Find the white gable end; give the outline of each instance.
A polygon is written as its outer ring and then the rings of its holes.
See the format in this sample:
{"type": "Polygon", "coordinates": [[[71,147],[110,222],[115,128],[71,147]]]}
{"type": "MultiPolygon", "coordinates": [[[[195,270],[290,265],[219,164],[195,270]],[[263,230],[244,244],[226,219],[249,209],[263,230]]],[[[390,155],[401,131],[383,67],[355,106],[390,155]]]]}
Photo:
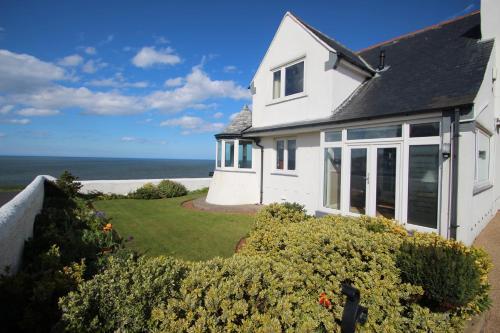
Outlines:
{"type": "Polygon", "coordinates": [[[253,127],[270,126],[329,117],[334,109],[338,106],[364,81],[365,77],[347,66],[340,66],[334,69],[335,51],[320,40],[306,28],[293,16],[293,15],[286,13],[261,63],[253,81],[254,92],[253,99],[253,127]],[[297,93],[285,96],[286,66],[303,61],[303,92],[297,93]],[[273,72],[277,70],[281,70],[282,91],[279,98],[273,95],[273,72]]]}

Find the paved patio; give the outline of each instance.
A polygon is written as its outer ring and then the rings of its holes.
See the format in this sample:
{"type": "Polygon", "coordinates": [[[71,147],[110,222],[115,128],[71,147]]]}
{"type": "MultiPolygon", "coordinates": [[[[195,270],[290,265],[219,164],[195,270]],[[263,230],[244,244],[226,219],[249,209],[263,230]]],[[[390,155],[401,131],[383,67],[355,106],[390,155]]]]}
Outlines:
{"type": "Polygon", "coordinates": [[[491,256],[493,264],[493,268],[489,275],[489,280],[491,285],[490,296],[492,300],[492,308],[482,317],[472,322],[470,326],[466,330],[467,333],[489,333],[500,332],[500,212],[498,212],[491,222],[488,225],[480,234],[474,242],[474,246],[481,247],[485,249],[491,256]]]}
{"type": "Polygon", "coordinates": [[[182,204],[185,208],[204,211],[208,211],[230,213],[236,213],[253,215],[259,211],[264,206],[255,204],[256,205],[218,205],[210,204],[205,201],[206,197],[202,197],[197,199],[185,202],[182,204]]]}

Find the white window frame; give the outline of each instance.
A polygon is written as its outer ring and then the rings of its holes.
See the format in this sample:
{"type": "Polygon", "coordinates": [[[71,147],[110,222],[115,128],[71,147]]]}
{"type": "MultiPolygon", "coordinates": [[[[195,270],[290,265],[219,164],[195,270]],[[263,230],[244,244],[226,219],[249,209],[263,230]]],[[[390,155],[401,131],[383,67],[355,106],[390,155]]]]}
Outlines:
{"type": "Polygon", "coordinates": [[[277,174],[296,175],[297,171],[298,163],[297,164],[298,141],[296,137],[279,137],[274,139],[274,145],[273,149],[274,155],[274,170],[273,174],[277,174]],[[288,141],[296,141],[295,150],[295,170],[288,170],[288,141]],[[283,169],[278,169],[277,166],[278,155],[277,144],[278,141],[284,141],[284,154],[283,169]]]}
{"type": "Polygon", "coordinates": [[[473,189],[475,195],[491,187],[492,185],[493,163],[493,159],[491,154],[492,150],[492,138],[492,134],[483,127],[476,124],[474,131],[474,191],[473,189]],[[488,155],[488,178],[485,180],[478,180],[478,165],[479,164],[478,157],[478,148],[479,150],[478,141],[478,134],[480,133],[484,135],[488,138],[488,144],[489,148],[488,155]]]}
{"type": "Polygon", "coordinates": [[[307,84],[306,75],[307,65],[306,56],[304,55],[299,57],[278,66],[273,67],[270,71],[270,76],[271,88],[269,94],[270,97],[268,105],[280,103],[286,101],[295,99],[305,97],[307,96],[306,91],[307,84]],[[299,63],[304,62],[303,85],[303,91],[301,92],[286,96],[285,97],[286,73],[286,68],[294,65],[299,63]],[[276,98],[273,98],[274,84],[274,72],[281,71],[280,93],[280,97],[276,98]]]}
{"type": "Polygon", "coordinates": [[[253,143],[251,139],[242,139],[240,140],[245,141],[252,142],[252,168],[238,168],[239,156],[239,143],[240,139],[235,138],[229,139],[220,139],[216,140],[216,152],[215,169],[216,171],[231,172],[255,173],[255,164],[254,160],[255,154],[254,155],[255,148],[253,143]],[[232,167],[228,166],[227,168],[225,165],[225,150],[226,142],[233,142],[235,146],[234,149],[234,154],[233,158],[234,162],[232,167]],[[218,152],[217,149],[217,141],[220,141],[222,146],[221,151],[221,165],[219,168],[217,165],[218,152]]]}
{"type": "Polygon", "coordinates": [[[409,150],[409,145],[438,145],[441,152],[442,147],[443,125],[441,115],[431,116],[427,115],[427,117],[420,117],[409,120],[405,119],[390,121],[376,121],[370,124],[362,123],[347,125],[340,125],[322,129],[320,133],[321,162],[320,163],[320,187],[319,206],[323,212],[334,214],[353,215],[349,211],[349,187],[349,148],[354,146],[375,145],[399,145],[400,160],[399,165],[401,169],[399,173],[399,194],[395,194],[398,206],[396,218],[401,224],[408,225],[411,229],[441,233],[441,214],[439,213],[442,206],[441,202],[442,188],[442,174],[443,158],[441,153],[439,157],[438,204],[437,229],[434,229],[411,225],[407,223],[408,204],[407,200],[408,196],[409,150]],[[340,210],[329,208],[324,206],[324,168],[325,148],[332,148],[337,147],[342,148],[342,164],[341,168],[342,178],[341,201],[340,210]],[[364,128],[385,126],[398,124],[402,126],[402,133],[400,137],[369,139],[347,140],[347,130],[353,128],[364,128]],[[429,123],[438,122],[440,126],[439,136],[410,138],[409,134],[410,128],[410,124],[429,123]],[[325,133],[331,131],[342,131],[342,140],[335,142],[325,142],[325,133]]]}

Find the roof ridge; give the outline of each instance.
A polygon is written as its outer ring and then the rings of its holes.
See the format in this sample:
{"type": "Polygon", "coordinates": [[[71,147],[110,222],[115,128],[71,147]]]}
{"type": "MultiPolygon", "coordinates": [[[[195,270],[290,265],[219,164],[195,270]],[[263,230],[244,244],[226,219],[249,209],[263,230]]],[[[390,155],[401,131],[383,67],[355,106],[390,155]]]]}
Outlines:
{"type": "Polygon", "coordinates": [[[421,33],[434,29],[436,29],[443,26],[460,20],[473,15],[480,13],[480,9],[454,18],[453,18],[422,28],[408,33],[397,36],[385,41],[383,41],[354,52],[355,54],[359,55],[364,52],[389,43],[407,38],[409,38],[421,33]]]}

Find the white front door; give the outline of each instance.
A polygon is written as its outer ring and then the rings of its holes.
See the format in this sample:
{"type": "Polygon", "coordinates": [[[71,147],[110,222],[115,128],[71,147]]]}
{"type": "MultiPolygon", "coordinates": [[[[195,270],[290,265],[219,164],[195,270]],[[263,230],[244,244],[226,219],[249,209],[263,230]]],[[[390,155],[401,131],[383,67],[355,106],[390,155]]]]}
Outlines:
{"type": "Polygon", "coordinates": [[[347,198],[346,205],[343,210],[353,215],[358,215],[381,216],[391,219],[400,219],[401,210],[400,207],[400,192],[401,163],[400,144],[372,144],[368,145],[348,145],[347,155],[346,176],[346,185],[344,188],[344,197],[347,198]]]}

